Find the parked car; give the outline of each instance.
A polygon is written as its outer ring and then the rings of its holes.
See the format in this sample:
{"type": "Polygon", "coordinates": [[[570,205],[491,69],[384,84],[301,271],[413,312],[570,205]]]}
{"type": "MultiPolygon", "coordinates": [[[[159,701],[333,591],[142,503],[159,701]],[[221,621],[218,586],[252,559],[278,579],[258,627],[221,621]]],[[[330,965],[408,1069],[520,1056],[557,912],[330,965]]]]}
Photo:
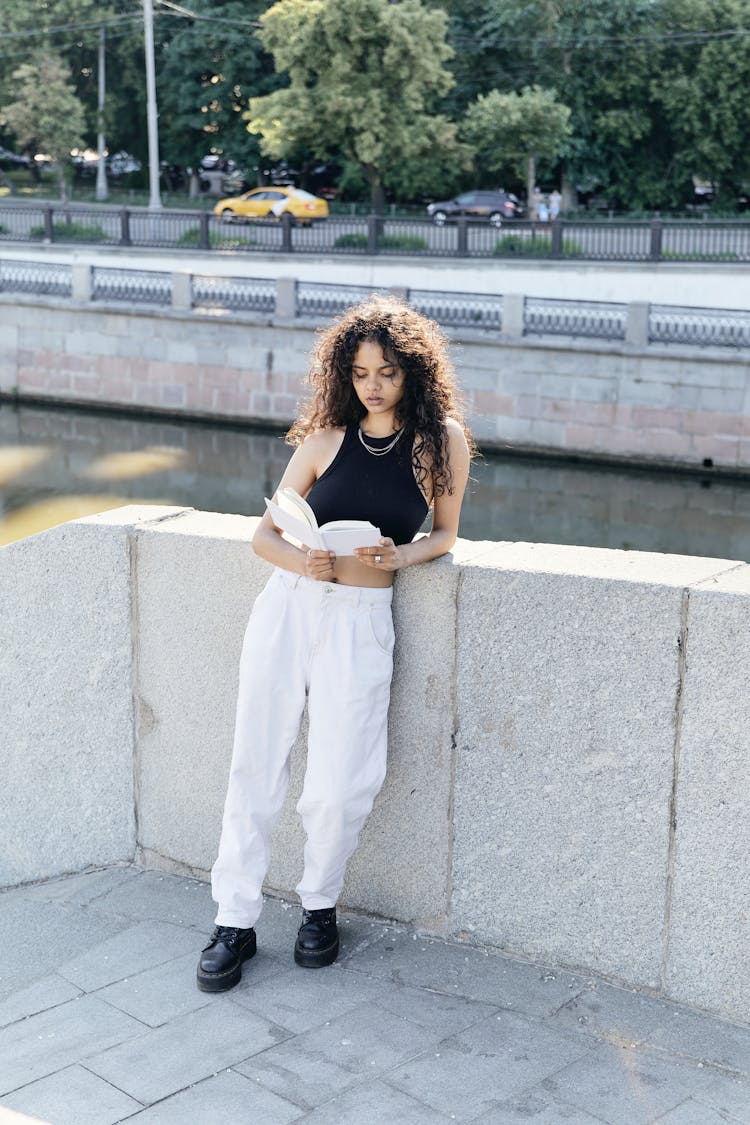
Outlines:
{"type": "Polygon", "coordinates": [[[308,224],[328,217],[329,210],[327,201],[295,187],[285,186],[275,186],[254,189],[239,196],[221,199],[214,207],[214,214],[226,222],[247,221],[264,218],[279,219],[286,212],[290,213],[297,223],[308,224]]]}
{"type": "Polygon", "coordinates": [[[500,227],[504,221],[519,217],[521,208],[517,198],[511,194],[503,191],[492,191],[478,190],[461,194],[451,200],[430,203],[427,207],[427,212],[435,224],[440,226],[463,215],[470,218],[487,219],[494,227],[500,227]]]}

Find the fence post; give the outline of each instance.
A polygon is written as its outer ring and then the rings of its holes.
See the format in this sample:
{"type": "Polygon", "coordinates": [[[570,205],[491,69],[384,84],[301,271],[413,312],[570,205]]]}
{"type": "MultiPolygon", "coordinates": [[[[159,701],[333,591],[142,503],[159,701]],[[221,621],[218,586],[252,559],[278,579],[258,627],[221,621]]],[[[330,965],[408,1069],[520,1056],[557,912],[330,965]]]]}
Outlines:
{"type": "Polygon", "coordinates": [[[464,257],[468,255],[468,218],[464,215],[460,215],[458,221],[457,256],[464,257]]]}
{"type": "Polygon", "coordinates": [[[92,298],[92,266],[88,263],[74,261],[72,265],[72,298],[77,301],[84,302],[89,302],[92,298]]]}
{"type": "Polygon", "coordinates": [[[662,238],[662,224],[661,219],[656,218],[651,221],[650,236],[650,259],[657,260],[661,258],[662,238]]]}
{"type": "Polygon", "coordinates": [[[502,323],[502,336],[518,338],[523,337],[524,331],[525,296],[521,294],[505,294],[503,298],[502,323]]]}
{"type": "Polygon", "coordinates": [[[205,250],[210,249],[209,218],[209,212],[204,210],[200,214],[199,243],[199,248],[205,250]]]}
{"type": "Polygon", "coordinates": [[[49,242],[54,242],[53,209],[51,206],[47,206],[44,211],[44,241],[49,242]]]}
{"type": "Polygon", "coordinates": [[[408,303],[410,291],[408,287],[395,285],[387,287],[387,292],[395,297],[408,303]]]}
{"type": "Polygon", "coordinates": [[[370,214],[367,218],[367,252],[372,255],[378,254],[378,236],[381,223],[379,216],[370,214]]]}
{"type": "Polygon", "coordinates": [[[171,276],[171,307],[176,309],[185,310],[190,310],[192,307],[192,275],[188,272],[173,272],[171,276]]]}
{"type": "Polygon", "coordinates": [[[290,253],[293,251],[292,238],[292,234],[293,216],[287,210],[281,214],[282,236],[282,244],[281,248],[282,252],[290,253]]]}
{"type": "Polygon", "coordinates": [[[275,317],[279,319],[292,320],[296,317],[297,307],[297,279],[292,277],[277,277],[276,284],[275,317]]]}
{"type": "Polygon", "coordinates": [[[563,251],[563,225],[561,220],[556,218],[551,225],[551,256],[555,258],[562,257],[563,251]]]}
{"type": "Polygon", "coordinates": [[[649,320],[650,304],[643,302],[631,302],[627,304],[626,313],[625,344],[644,347],[649,343],[649,320]]]}
{"type": "Polygon", "coordinates": [[[123,208],[120,212],[120,245],[127,246],[131,245],[130,228],[130,214],[128,208],[123,208]]]}

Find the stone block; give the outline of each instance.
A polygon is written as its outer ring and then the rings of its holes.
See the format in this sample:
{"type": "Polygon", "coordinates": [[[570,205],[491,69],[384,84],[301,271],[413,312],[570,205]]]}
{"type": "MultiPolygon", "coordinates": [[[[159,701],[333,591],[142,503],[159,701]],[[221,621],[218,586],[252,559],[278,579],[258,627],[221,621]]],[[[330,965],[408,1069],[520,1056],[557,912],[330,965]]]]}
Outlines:
{"type": "Polygon", "coordinates": [[[136,603],[140,625],[136,650],[136,722],[139,770],[139,846],[149,852],[149,862],[175,862],[206,873],[216,856],[231,752],[239,657],[245,626],[253,601],[264,585],[271,568],[253,554],[250,541],[258,520],[247,517],[190,512],[178,519],[149,527],[136,536],[133,558],[136,603]]]}
{"type": "Polygon", "coordinates": [[[750,945],[748,941],[748,904],[750,900],[750,821],[747,815],[747,795],[750,788],[750,700],[746,671],[750,663],[750,566],[740,564],[732,571],[689,591],[684,706],[680,731],[679,781],[676,800],[675,861],[666,978],[667,991],[674,999],[722,1012],[745,1022],[750,1006],[750,945]]]}
{"type": "Polygon", "coordinates": [[[602,971],[633,984],[659,987],[668,874],[669,828],[684,586],[732,567],[728,561],[525,544],[498,545],[464,567],[459,604],[457,668],[458,726],[455,789],[452,926],[505,949],[567,965],[602,971]]]}
{"type": "Polygon", "coordinates": [[[0,886],[26,882],[96,865],[131,859],[134,853],[130,612],[130,563],[127,536],[111,525],[93,527],[80,520],[13,543],[0,550],[0,675],[3,722],[3,784],[0,796],[0,886]]]}

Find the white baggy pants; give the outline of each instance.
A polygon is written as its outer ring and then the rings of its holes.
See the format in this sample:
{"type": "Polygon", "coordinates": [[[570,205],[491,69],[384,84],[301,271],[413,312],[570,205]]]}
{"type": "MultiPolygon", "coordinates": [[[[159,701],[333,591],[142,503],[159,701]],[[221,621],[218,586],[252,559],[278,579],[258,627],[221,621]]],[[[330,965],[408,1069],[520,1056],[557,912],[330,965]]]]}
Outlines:
{"type": "Polygon", "coordinates": [[[309,725],[307,762],[302,794],[297,806],[306,834],[303,877],[296,889],[306,910],[334,907],[342,887],[347,861],[354,852],[360,832],[386,775],[387,725],[394,637],[391,610],[392,588],[374,589],[324,583],[277,568],[254,604],[241,653],[234,746],[218,856],[212,870],[212,896],[219,906],[215,924],[248,928],[254,925],[262,908],[262,885],[269,863],[268,841],[284,802],[290,774],[290,752],[298,732],[307,696],[309,725]]]}

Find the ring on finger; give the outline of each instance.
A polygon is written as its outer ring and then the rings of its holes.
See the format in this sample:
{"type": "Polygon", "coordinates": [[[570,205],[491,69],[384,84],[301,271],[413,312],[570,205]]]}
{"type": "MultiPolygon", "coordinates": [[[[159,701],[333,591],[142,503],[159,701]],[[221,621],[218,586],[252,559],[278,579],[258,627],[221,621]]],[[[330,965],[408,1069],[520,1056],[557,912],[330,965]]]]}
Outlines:
{"type": "Polygon", "coordinates": [[[380,564],[382,561],[382,557],[379,553],[374,556],[374,560],[376,564],[380,564]]]}

